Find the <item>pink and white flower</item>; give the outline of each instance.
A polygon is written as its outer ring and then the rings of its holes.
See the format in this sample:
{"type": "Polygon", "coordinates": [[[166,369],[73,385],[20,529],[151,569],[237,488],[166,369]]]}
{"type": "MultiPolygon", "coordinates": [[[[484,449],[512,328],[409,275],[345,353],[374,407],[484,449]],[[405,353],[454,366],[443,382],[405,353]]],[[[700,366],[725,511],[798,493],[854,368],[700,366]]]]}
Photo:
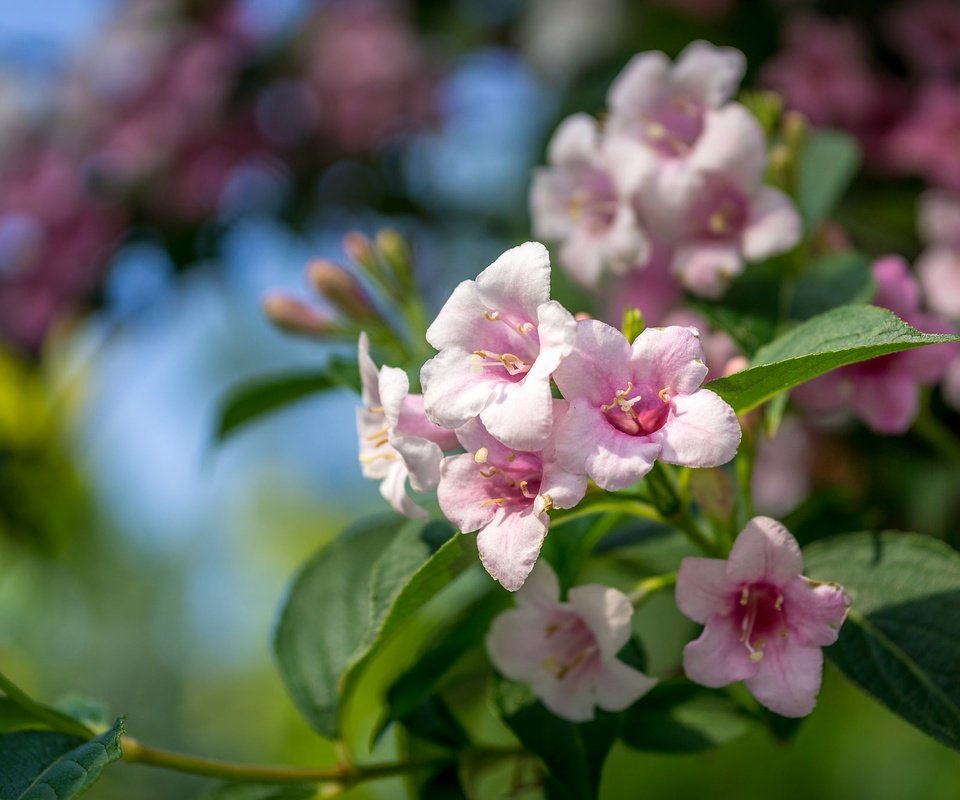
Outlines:
{"type": "Polygon", "coordinates": [[[767,517],[755,517],[737,539],[728,559],[688,557],[681,563],[676,586],[676,599],[681,612],[705,626],[699,638],[684,648],[684,670],[691,680],[714,689],[741,680],[761,704],[782,716],[801,717],[813,711],[821,684],[823,656],[821,648],[836,642],[850,602],[840,585],[811,581],[802,575],[803,559],[797,541],[779,522],[767,517]]]}
{"type": "Polygon", "coordinates": [[[917,270],[927,303],[932,310],[950,318],[960,320],[960,195],[938,190],[929,190],[921,196],[919,220],[920,234],[929,246],[918,258],[917,270]]]}
{"type": "Polygon", "coordinates": [[[422,396],[409,394],[409,379],[402,369],[385,366],[378,371],[369,354],[369,340],[365,333],[360,333],[358,356],[362,385],[362,407],[357,410],[360,464],[365,477],[380,480],[380,493],[397,512],[410,518],[427,518],[427,513],[410,498],[406,490],[407,480],[416,492],[429,492],[436,488],[440,477],[440,464],[444,451],[456,448],[459,444],[453,432],[435,425],[424,416],[422,396]]]}
{"type": "MultiPolygon", "coordinates": [[[[581,500],[586,490],[586,476],[569,473],[557,464],[551,446],[541,452],[522,452],[506,447],[487,432],[479,420],[474,419],[457,431],[457,437],[468,453],[446,457],[441,463],[438,498],[442,512],[463,532],[479,531],[477,543],[481,560],[488,573],[510,591],[519,590],[534,567],[549,526],[548,511],[552,508],[571,508],[581,500]]],[[[565,401],[555,400],[554,419],[561,418],[566,409],[565,401]]]]}
{"type": "Polygon", "coordinates": [[[547,563],[540,562],[516,597],[518,608],[506,611],[496,618],[486,639],[487,651],[495,667],[508,678],[528,684],[544,705],[557,716],[577,723],[593,719],[596,707],[613,712],[626,709],[653,687],[656,681],[618,659],[617,654],[630,639],[633,608],[627,596],[615,589],[595,584],[577,586],[570,590],[567,602],[561,602],[557,577],[547,563]]]}
{"type": "Polygon", "coordinates": [[[531,192],[531,210],[535,234],[540,238],[563,243],[560,252],[561,263],[574,279],[587,286],[595,286],[605,266],[620,274],[629,266],[647,257],[649,245],[635,215],[630,196],[632,187],[624,179],[624,164],[613,165],[605,154],[597,121],[588,115],[580,113],[567,118],[556,131],[549,145],[548,160],[551,166],[535,171],[531,192]]]}
{"type": "Polygon", "coordinates": [[[646,52],[634,56],[610,87],[607,98],[610,111],[608,130],[612,137],[641,146],[644,151],[660,159],[685,158],[694,150],[704,129],[708,111],[719,108],[731,100],[744,74],[746,63],[742,53],[732,48],[720,48],[703,41],[695,41],[685,48],[673,65],[664,53],[657,51],[646,52]]]}
{"type": "Polygon", "coordinates": [[[534,452],[543,448],[552,431],[551,375],[572,348],[576,328],[572,315],[557,302],[550,300],[550,262],[546,248],[538,242],[528,242],[505,252],[475,279],[461,282],[426,332],[427,341],[440,352],[423,366],[421,373],[426,416],[442,427],[456,429],[478,416],[488,431],[507,446],[534,452]]]}
{"type": "Polygon", "coordinates": [[[745,262],[756,262],[790,249],[798,243],[802,235],[802,222],[791,200],[781,191],[763,184],[766,161],[765,138],[759,123],[746,108],[737,104],[730,104],[706,118],[698,146],[686,160],[664,166],[657,174],[651,196],[656,202],[645,211],[651,222],[676,242],[672,269],[688,290],[698,295],[715,298],[722,294],[730,280],[743,270],[745,262]]]}
{"type": "Polygon", "coordinates": [[[696,329],[682,327],[646,328],[631,345],[619,330],[596,320],[578,321],[575,347],[553,376],[571,407],[557,426],[556,447],[559,463],[572,472],[585,472],[602,488],[613,491],[625,488],[642,478],[659,458],[669,463],[695,467],[715,467],[727,462],[735,455],[742,434],[733,409],[714,393],[700,387],[708,371],[696,329]]]}

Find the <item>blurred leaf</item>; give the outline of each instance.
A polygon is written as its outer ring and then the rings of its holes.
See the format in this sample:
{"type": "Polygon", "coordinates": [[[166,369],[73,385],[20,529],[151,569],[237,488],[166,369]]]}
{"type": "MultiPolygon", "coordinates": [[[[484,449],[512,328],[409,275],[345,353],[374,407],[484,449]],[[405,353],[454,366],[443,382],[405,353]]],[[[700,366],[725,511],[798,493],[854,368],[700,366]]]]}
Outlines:
{"type": "Polygon", "coordinates": [[[471,743],[468,735],[441,697],[434,695],[425,699],[416,706],[406,712],[401,721],[408,732],[433,745],[452,750],[461,750],[471,743]]]}
{"type": "Polygon", "coordinates": [[[46,723],[5,696],[0,695],[0,733],[31,728],[45,728],[49,727],[46,723]]]}
{"type": "MultiPolygon", "coordinates": [[[[89,739],[93,732],[81,721],[54,708],[45,705],[33,699],[6,676],[0,673],[0,701],[2,705],[0,712],[0,720],[6,719],[7,729],[11,730],[16,720],[26,721],[28,725],[18,725],[18,727],[43,727],[82,739],[89,739]]],[[[4,722],[0,721],[0,727],[4,722]]]]}
{"type": "Polygon", "coordinates": [[[794,287],[791,312],[795,319],[803,320],[845,304],[851,305],[868,303],[874,297],[875,285],[872,277],[870,260],[863,254],[853,251],[830,253],[810,264],[798,278],[794,287]]]}
{"type": "Polygon", "coordinates": [[[752,717],[723,692],[712,690],[684,681],[660,683],[624,713],[621,738],[629,747],[644,751],[679,754],[701,752],[727,743],[745,734],[753,723],[752,717]]]}
{"type": "Polygon", "coordinates": [[[88,741],[59,733],[39,731],[26,731],[0,735],[0,800],[69,800],[82,794],[98,779],[104,767],[121,758],[120,740],[123,732],[123,722],[119,719],[112,729],[88,741]]]}
{"type": "Polygon", "coordinates": [[[808,230],[812,230],[833,212],[858,170],[861,158],[859,146],[851,136],[834,130],[814,130],[799,156],[796,193],[796,199],[808,230]]]}
{"type": "Polygon", "coordinates": [[[284,786],[261,784],[239,783],[226,783],[215,787],[202,796],[202,800],[314,800],[317,796],[317,786],[284,786]]]}
{"type": "Polygon", "coordinates": [[[221,404],[216,435],[217,442],[222,442],[241,428],[262,416],[278,410],[314,394],[336,388],[347,388],[358,390],[359,386],[358,368],[356,362],[340,359],[332,359],[324,369],[307,373],[282,375],[256,379],[235,387],[221,404]]]}
{"type": "Polygon", "coordinates": [[[772,340],[775,334],[775,322],[772,318],[751,313],[739,311],[724,304],[715,304],[700,300],[693,300],[689,303],[694,309],[705,317],[712,327],[725,332],[730,335],[741,349],[748,354],[754,353],[761,347],[772,340]]]}
{"type": "Polygon", "coordinates": [[[603,764],[619,732],[621,716],[598,710],[596,718],[590,722],[575,723],[559,718],[546,709],[535,697],[528,686],[501,680],[496,686],[495,700],[503,720],[527,749],[540,758],[547,770],[546,781],[547,796],[572,800],[589,800],[597,797],[603,764]]]}
{"type": "Polygon", "coordinates": [[[334,739],[338,735],[341,701],[382,642],[400,627],[402,623],[473,561],[455,536],[426,561],[430,550],[421,537],[425,523],[381,518],[351,527],[319,552],[298,575],[287,598],[276,630],[274,645],[280,671],[291,697],[311,725],[321,734],[334,739]]]}
{"type": "Polygon", "coordinates": [[[739,413],[751,410],[783,391],[841,366],[916,347],[943,342],[960,342],[960,336],[922,334],[885,309],[872,306],[841,306],[802,323],[759,350],[748,369],[710,382],[706,386],[717,393],[739,413]]]}
{"type": "Polygon", "coordinates": [[[417,796],[423,800],[467,800],[467,796],[462,788],[458,768],[454,765],[448,768],[433,773],[419,788],[417,796]]]}
{"type": "Polygon", "coordinates": [[[960,558],[960,554],[942,542],[918,534],[887,531],[880,533],[855,533],[817,542],[805,549],[806,574],[815,579],[839,582],[854,601],[837,643],[826,650],[826,655],[854,682],[899,715],[935,739],[955,749],[960,749],[960,558]]]}

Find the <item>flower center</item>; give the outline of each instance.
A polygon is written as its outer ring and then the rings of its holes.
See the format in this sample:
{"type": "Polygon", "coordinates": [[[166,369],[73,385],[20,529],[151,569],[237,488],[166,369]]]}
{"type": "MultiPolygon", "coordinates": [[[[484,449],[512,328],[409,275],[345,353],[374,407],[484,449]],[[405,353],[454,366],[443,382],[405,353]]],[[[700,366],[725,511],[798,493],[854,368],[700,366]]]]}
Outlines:
{"type": "Polygon", "coordinates": [[[738,622],[741,633],[740,639],[750,654],[751,661],[757,662],[763,658],[763,648],[772,635],[787,636],[788,632],[784,617],[784,598],[777,588],[767,583],[755,583],[742,586],[733,617],[738,622]]]}
{"type": "Polygon", "coordinates": [[[567,614],[561,618],[552,620],[544,629],[544,638],[549,641],[550,653],[541,665],[559,680],[562,680],[585,666],[599,651],[595,636],[580,617],[575,614],[567,614]]]}
{"type": "MultiPolygon", "coordinates": [[[[486,482],[486,493],[488,497],[479,502],[481,506],[493,505],[500,507],[517,506],[524,507],[531,506],[538,496],[542,477],[542,465],[537,457],[527,454],[518,454],[511,451],[505,459],[496,464],[490,462],[488,448],[482,447],[473,455],[480,474],[486,482]]],[[[552,507],[552,500],[547,496],[544,497],[545,511],[552,507]]]]}
{"type": "Polygon", "coordinates": [[[680,157],[686,155],[700,136],[703,126],[703,115],[699,105],[686,96],[678,95],[665,102],[648,114],[640,116],[638,130],[639,138],[663,155],[669,157],[680,157]]]}
{"type": "Polygon", "coordinates": [[[657,392],[637,392],[632,381],[628,381],[625,389],[616,391],[610,403],[601,406],[600,410],[603,412],[609,423],[622,432],[637,436],[648,435],[662,428],[667,421],[670,411],[670,390],[666,387],[657,392]]]}
{"type": "Polygon", "coordinates": [[[567,211],[573,223],[581,223],[593,233],[602,233],[613,223],[617,209],[617,197],[611,180],[605,173],[595,170],[589,170],[580,175],[576,188],[571,191],[567,199],[567,211]]]}
{"type": "Polygon", "coordinates": [[[747,221],[748,212],[745,198],[737,188],[712,179],[708,183],[702,202],[692,211],[694,234],[700,238],[717,241],[725,241],[739,236],[747,221]]]}
{"type": "Polygon", "coordinates": [[[478,372],[491,368],[504,371],[511,377],[519,378],[528,372],[536,358],[539,348],[539,338],[535,336],[536,326],[528,321],[518,321],[502,311],[494,310],[485,310],[484,315],[485,320],[506,327],[491,331],[485,338],[494,346],[473,350],[473,367],[478,372]]]}

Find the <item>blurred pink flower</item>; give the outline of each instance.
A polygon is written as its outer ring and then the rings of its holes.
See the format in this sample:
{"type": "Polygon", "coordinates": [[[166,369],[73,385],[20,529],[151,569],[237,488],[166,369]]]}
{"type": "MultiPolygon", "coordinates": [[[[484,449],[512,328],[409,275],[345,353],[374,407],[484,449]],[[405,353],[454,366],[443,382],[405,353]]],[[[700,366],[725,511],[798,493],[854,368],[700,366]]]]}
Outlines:
{"type": "Polygon", "coordinates": [[[920,198],[919,219],[919,233],[924,242],[930,245],[936,245],[960,250],[960,194],[934,189],[924,191],[920,198]]]}
{"type": "Polygon", "coordinates": [[[942,382],[942,390],[944,398],[954,409],[960,411],[960,356],[957,356],[950,362],[942,382]]]}
{"type": "Polygon", "coordinates": [[[691,680],[714,689],[742,680],[760,703],[776,713],[790,717],[806,716],[813,710],[821,686],[823,657],[821,648],[835,642],[851,601],[839,585],[812,581],[803,576],[803,560],[797,541],[780,523],[768,517],[755,517],[738,536],[728,559],[689,557],[682,560],[676,586],[676,599],[681,612],[705,627],[699,638],[684,648],[684,670],[691,680]]]}
{"type": "Polygon", "coordinates": [[[811,471],[813,464],[813,443],[811,434],[804,424],[795,415],[784,418],[774,436],[760,438],[757,445],[751,483],[751,489],[754,505],[759,513],[777,516],[787,515],[809,496],[811,489],[811,471]]]}
{"type": "Polygon", "coordinates": [[[505,611],[495,619],[486,639],[486,649],[495,668],[510,679],[529,684],[536,695],[551,712],[572,722],[584,722],[594,718],[596,707],[610,712],[625,710],[654,686],[656,681],[618,659],[617,654],[630,639],[633,609],[627,596],[615,589],[597,584],[582,585],[570,589],[567,602],[561,602],[558,580],[549,565],[541,560],[516,596],[518,608],[505,611]]]}
{"type": "MultiPolygon", "coordinates": [[[[440,482],[437,490],[440,507],[444,515],[464,533],[478,530],[477,544],[481,560],[488,573],[511,592],[521,587],[535,564],[549,526],[548,511],[552,508],[572,508],[583,498],[587,485],[586,476],[569,473],[557,464],[551,440],[544,451],[534,453],[514,450],[505,446],[489,434],[476,418],[457,430],[457,438],[468,453],[444,458],[440,466],[440,482]]],[[[566,411],[566,401],[554,400],[553,419],[558,420],[566,411]]]]}
{"type": "Polygon", "coordinates": [[[960,192],[960,148],[957,143],[960,129],[960,86],[944,83],[930,83],[921,87],[913,107],[908,115],[889,135],[886,142],[886,154],[891,168],[897,171],[921,176],[932,184],[960,192]]]}
{"type": "MultiPolygon", "coordinates": [[[[909,428],[918,413],[919,403],[919,385],[932,385],[942,377],[956,349],[954,345],[942,344],[894,353],[836,369],[793,390],[793,399],[810,413],[821,415],[845,411],[853,414],[875,432],[885,434],[901,434],[909,428]]],[[[873,303],[891,310],[918,330],[928,333],[952,333],[955,329],[943,319],[924,313],[920,307],[920,288],[904,259],[898,256],[887,256],[874,262],[873,275],[878,288],[873,303]]]]}
{"type": "Polygon", "coordinates": [[[615,327],[619,325],[627,308],[638,308],[642,313],[647,325],[656,326],[662,325],[669,311],[683,302],[683,292],[680,283],[670,270],[673,255],[672,250],[662,239],[651,239],[650,255],[645,262],[639,263],[622,275],[615,278],[603,292],[608,310],[606,317],[615,327]]]}
{"type": "Polygon", "coordinates": [[[954,0],[910,0],[901,2],[887,13],[884,24],[888,41],[907,61],[913,68],[926,73],[949,73],[960,69],[960,5],[954,0]]]}

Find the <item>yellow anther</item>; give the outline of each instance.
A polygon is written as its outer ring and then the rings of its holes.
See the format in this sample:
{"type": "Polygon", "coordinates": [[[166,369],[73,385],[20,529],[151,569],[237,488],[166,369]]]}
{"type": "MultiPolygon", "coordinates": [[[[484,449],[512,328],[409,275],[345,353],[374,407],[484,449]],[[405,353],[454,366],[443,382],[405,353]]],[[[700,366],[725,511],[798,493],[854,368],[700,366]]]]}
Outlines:
{"type": "Polygon", "coordinates": [[[708,228],[711,233],[716,234],[724,234],[729,228],[729,224],[726,215],[721,211],[716,211],[708,218],[708,228]]]}
{"type": "Polygon", "coordinates": [[[500,473],[499,469],[495,467],[491,467],[487,470],[481,470],[480,473],[484,478],[490,478],[500,473]]]}
{"type": "Polygon", "coordinates": [[[484,316],[487,320],[492,321],[500,321],[500,313],[495,310],[493,311],[484,311],[484,316]]]}
{"type": "Polygon", "coordinates": [[[764,656],[763,650],[756,650],[751,652],[749,657],[752,663],[756,663],[762,660],[764,656]]]}
{"type": "Polygon", "coordinates": [[[749,599],[749,587],[744,587],[741,594],[740,603],[741,606],[747,606],[749,599]]]}
{"type": "Polygon", "coordinates": [[[484,447],[480,447],[474,455],[474,459],[476,463],[481,464],[486,464],[488,459],[489,453],[488,448],[484,447]]]}
{"type": "Polygon", "coordinates": [[[491,504],[501,506],[507,502],[507,498],[503,497],[499,497],[495,498],[491,498],[484,500],[480,503],[481,507],[491,504]]]}
{"type": "Polygon", "coordinates": [[[554,500],[549,494],[545,494],[540,496],[543,504],[542,512],[548,512],[554,508],[554,500]]]}
{"type": "Polygon", "coordinates": [[[381,405],[374,406],[369,406],[367,410],[371,413],[378,414],[384,413],[384,407],[381,405]]]}
{"type": "Polygon", "coordinates": [[[660,396],[661,401],[665,403],[669,402],[671,389],[668,387],[663,387],[658,393],[659,398],[660,396]]]}
{"type": "Polygon", "coordinates": [[[516,326],[517,331],[522,334],[526,334],[532,332],[535,327],[532,323],[528,322],[524,322],[517,325],[516,326]]]}

